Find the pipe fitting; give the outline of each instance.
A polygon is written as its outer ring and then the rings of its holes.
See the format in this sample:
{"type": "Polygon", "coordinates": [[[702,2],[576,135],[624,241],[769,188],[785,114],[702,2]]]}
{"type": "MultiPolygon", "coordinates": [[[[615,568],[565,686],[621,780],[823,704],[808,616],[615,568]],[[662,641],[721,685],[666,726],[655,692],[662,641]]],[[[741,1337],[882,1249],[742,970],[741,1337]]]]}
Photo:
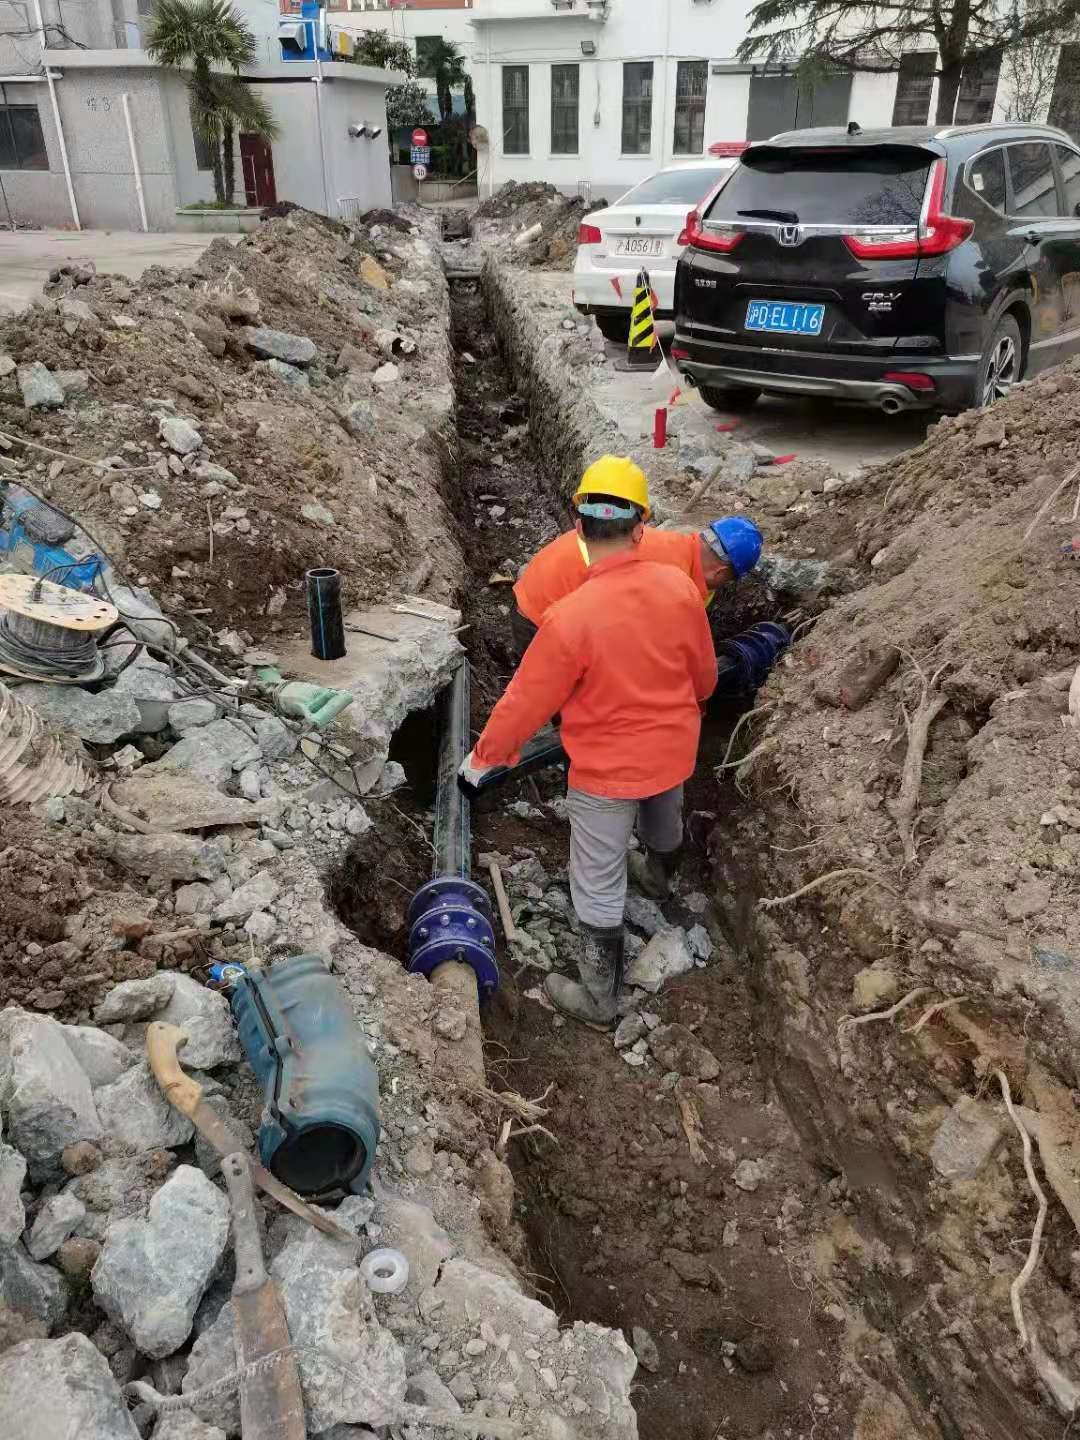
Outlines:
{"type": "Polygon", "coordinates": [[[499,973],[495,955],[495,939],[490,901],[481,886],[464,877],[448,875],[432,879],[414,894],[408,913],[409,934],[407,967],[410,973],[430,976],[442,963],[457,962],[470,965],[476,976],[479,997],[483,1000],[499,987],[499,973]]]}

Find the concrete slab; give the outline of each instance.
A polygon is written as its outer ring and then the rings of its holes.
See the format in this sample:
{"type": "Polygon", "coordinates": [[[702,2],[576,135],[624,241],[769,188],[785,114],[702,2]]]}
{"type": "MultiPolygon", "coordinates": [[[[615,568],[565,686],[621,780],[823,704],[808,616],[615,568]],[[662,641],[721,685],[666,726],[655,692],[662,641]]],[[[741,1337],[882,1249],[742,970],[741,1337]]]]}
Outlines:
{"type": "Polygon", "coordinates": [[[420,597],[407,597],[365,609],[348,611],[344,617],[347,654],[339,660],[322,661],[311,655],[309,637],[300,637],[275,647],[284,676],[350,692],[355,696],[353,705],[341,715],[338,725],[347,735],[347,747],[363,762],[375,762],[370,777],[373,784],[387,756],[392,735],[410,711],[427,709],[451,678],[464,652],[456,631],[461,624],[461,612],[420,597]]]}
{"type": "MultiPolygon", "coordinates": [[[[99,273],[117,273],[136,280],[152,265],[179,266],[194,263],[217,235],[210,234],[159,233],[45,230],[37,231],[0,232],[0,315],[18,314],[38,298],[52,268],[72,259],[93,259],[99,273]]],[[[240,235],[232,234],[224,237],[236,242],[240,235]]]]}

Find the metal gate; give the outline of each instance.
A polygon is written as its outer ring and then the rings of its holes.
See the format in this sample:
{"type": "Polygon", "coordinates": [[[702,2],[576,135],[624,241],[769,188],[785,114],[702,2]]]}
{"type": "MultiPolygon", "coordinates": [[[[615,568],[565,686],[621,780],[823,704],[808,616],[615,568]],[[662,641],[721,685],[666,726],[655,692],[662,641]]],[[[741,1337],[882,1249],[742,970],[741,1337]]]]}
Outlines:
{"type": "Polygon", "coordinates": [[[826,125],[845,125],[848,120],[851,86],[851,74],[826,75],[800,81],[794,73],[772,72],[751,75],[747,133],[750,140],[761,140],[783,131],[826,125]]]}

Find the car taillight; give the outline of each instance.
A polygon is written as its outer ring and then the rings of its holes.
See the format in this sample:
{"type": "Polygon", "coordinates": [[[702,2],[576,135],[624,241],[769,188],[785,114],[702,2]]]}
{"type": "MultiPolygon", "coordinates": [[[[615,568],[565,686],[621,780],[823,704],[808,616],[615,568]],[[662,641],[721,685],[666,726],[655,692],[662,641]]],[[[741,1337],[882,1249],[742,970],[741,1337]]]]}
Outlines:
{"type": "Polygon", "coordinates": [[[858,231],[843,236],[846,246],[857,259],[914,259],[943,255],[954,249],[970,236],[974,229],[974,222],[945,214],[942,210],[946,176],[946,160],[938,159],[933,162],[918,226],[900,227],[890,232],[858,231]]]}
{"type": "Polygon", "coordinates": [[[677,240],[678,244],[702,250],[726,253],[732,251],[742,238],[743,232],[730,226],[722,225],[713,226],[706,230],[703,225],[701,214],[696,209],[688,213],[685,225],[677,240]]]}
{"type": "Polygon", "coordinates": [[[884,374],[884,382],[903,385],[914,391],[931,392],[936,388],[934,379],[929,375],[918,372],[889,371],[884,374]]]}
{"type": "Polygon", "coordinates": [[[674,360],[684,360],[690,358],[690,352],[684,348],[672,345],[669,350],[670,357],[674,360]]]}
{"type": "Polygon", "coordinates": [[[580,245],[598,244],[602,242],[603,238],[601,230],[594,225],[582,223],[579,227],[577,242],[580,245]]]}

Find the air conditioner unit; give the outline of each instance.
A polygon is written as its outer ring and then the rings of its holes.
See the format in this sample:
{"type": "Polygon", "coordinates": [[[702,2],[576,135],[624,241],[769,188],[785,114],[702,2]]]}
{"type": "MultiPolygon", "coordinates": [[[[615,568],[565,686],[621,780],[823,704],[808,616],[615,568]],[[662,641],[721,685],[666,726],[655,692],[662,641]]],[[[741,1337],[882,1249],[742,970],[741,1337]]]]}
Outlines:
{"type": "Polygon", "coordinates": [[[278,39],[281,44],[292,46],[299,50],[304,50],[307,45],[307,28],[304,22],[281,20],[278,25],[278,39]]]}
{"type": "Polygon", "coordinates": [[[354,54],[355,46],[354,36],[350,32],[340,29],[336,29],[331,32],[331,42],[329,47],[334,55],[345,57],[350,57],[354,54]]]}
{"type": "Polygon", "coordinates": [[[588,39],[580,42],[581,55],[588,57],[595,56],[597,52],[596,42],[588,39]]]}

